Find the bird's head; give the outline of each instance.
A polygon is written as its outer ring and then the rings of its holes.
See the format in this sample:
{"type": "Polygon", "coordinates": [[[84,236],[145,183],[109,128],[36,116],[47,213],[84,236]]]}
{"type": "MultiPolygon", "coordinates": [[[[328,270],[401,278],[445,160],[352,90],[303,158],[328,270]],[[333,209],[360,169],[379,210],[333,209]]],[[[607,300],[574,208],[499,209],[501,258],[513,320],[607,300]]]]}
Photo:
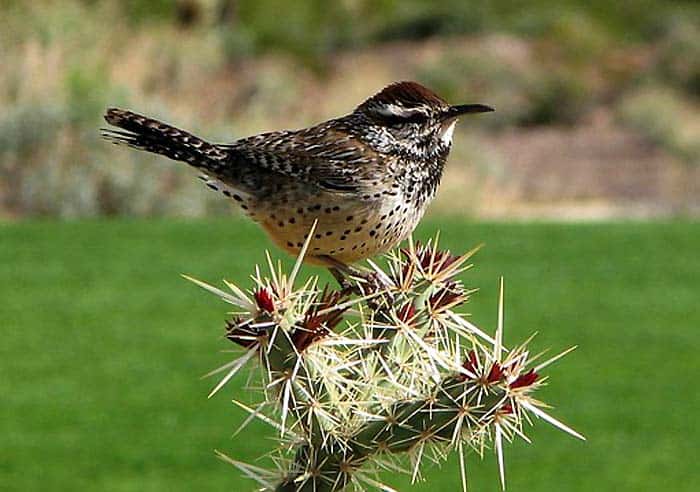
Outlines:
{"type": "Polygon", "coordinates": [[[446,154],[450,149],[454,128],[458,118],[463,115],[494,111],[491,107],[479,104],[450,105],[443,99],[427,88],[415,82],[397,82],[386,87],[357,107],[353,114],[362,117],[370,126],[369,143],[380,150],[389,152],[395,150],[423,156],[434,154],[446,154]]]}

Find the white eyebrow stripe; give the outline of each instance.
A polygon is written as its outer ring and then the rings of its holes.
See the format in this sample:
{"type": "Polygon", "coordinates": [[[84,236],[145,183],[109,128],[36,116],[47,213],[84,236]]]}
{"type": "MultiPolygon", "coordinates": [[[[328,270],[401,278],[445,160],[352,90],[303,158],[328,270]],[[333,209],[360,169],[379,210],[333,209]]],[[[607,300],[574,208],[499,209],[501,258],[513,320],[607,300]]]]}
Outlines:
{"type": "Polygon", "coordinates": [[[377,108],[377,113],[385,116],[389,116],[408,117],[419,114],[425,116],[424,111],[418,108],[404,108],[393,103],[389,104],[383,105],[377,108]]]}

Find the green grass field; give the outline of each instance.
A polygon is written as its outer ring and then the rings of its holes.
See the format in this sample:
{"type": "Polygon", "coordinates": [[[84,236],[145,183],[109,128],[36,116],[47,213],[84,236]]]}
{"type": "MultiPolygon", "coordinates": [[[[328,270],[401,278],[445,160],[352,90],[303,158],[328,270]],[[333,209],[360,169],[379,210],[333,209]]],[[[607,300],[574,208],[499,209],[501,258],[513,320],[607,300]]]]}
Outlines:
{"type": "MultiPolygon", "coordinates": [[[[227,359],[230,344],[221,338],[226,305],[179,277],[182,272],[213,283],[225,278],[243,282],[270,242],[250,223],[228,220],[209,221],[109,221],[70,223],[35,222],[0,226],[0,328],[0,489],[8,491],[131,491],[254,490],[254,484],[213,456],[217,448],[239,459],[252,461],[272,446],[267,429],[256,425],[231,438],[242,416],[229,401],[244,381],[240,377],[210,401],[205,397],[215,381],[198,377],[227,359]]],[[[468,306],[475,320],[490,331],[494,326],[498,275],[506,277],[506,342],[512,345],[537,330],[534,348],[560,350],[577,343],[580,349],[547,371],[552,383],[539,396],[557,406],[553,413],[589,437],[583,444],[538,421],[531,430],[532,446],[519,442],[506,448],[508,491],[576,491],[697,490],[700,474],[696,459],[700,446],[698,375],[700,371],[700,228],[697,223],[572,225],[440,223],[443,244],[458,252],[483,242],[487,245],[475,258],[476,268],[463,276],[467,285],[481,287],[468,306]]],[[[471,491],[498,491],[496,462],[490,454],[483,462],[473,455],[468,464],[471,491]]],[[[453,460],[443,467],[426,470],[430,481],[414,490],[458,490],[459,476],[453,460]]],[[[416,236],[425,239],[439,228],[435,220],[422,225],[416,236]]],[[[409,490],[405,481],[388,479],[402,490],[409,490]]]]}

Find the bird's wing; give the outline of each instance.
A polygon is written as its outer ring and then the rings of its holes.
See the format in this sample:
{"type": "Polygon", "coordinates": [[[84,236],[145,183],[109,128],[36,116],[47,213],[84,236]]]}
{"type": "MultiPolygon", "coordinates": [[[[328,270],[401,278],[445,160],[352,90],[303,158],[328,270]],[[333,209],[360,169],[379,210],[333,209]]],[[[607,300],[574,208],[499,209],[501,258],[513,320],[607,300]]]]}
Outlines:
{"type": "Polygon", "coordinates": [[[352,134],[338,129],[329,123],[303,130],[267,133],[240,140],[228,146],[231,166],[244,165],[254,166],[260,169],[282,174],[291,178],[317,185],[324,190],[342,193],[357,193],[368,192],[382,183],[386,178],[386,158],[371,149],[352,134]]]}

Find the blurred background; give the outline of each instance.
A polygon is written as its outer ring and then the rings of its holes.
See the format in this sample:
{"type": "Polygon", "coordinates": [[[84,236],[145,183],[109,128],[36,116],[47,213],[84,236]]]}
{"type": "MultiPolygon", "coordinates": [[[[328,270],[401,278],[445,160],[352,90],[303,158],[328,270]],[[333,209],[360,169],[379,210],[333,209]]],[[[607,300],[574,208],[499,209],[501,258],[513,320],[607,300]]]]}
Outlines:
{"type": "Polygon", "coordinates": [[[97,136],[104,108],[115,104],[150,114],[223,143],[266,130],[301,127],[352,111],[362,100],[394,80],[419,80],[453,103],[480,102],[495,106],[496,114],[466,119],[460,124],[446,179],[432,212],[487,218],[590,218],[684,216],[700,214],[700,8],[696,1],[495,1],[345,0],[341,1],[211,0],[38,1],[4,0],[0,10],[0,218],[109,216],[199,216],[228,213],[234,209],[194,180],[186,167],[105,145],[97,136]]]}
{"type": "MultiPolygon", "coordinates": [[[[697,491],[699,482],[700,404],[700,331],[700,3],[693,1],[635,0],[620,1],[314,0],[0,0],[0,491],[103,491],[252,490],[256,485],[214,457],[213,449],[252,463],[272,447],[270,430],[259,424],[231,437],[244,416],[228,401],[243,394],[244,376],[238,377],[212,400],[205,399],[216,381],[197,377],[235,357],[223,335],[227,306],[182,280],[181,272],[218,285],[222,276],[249,288],[248,276],[267,250],[289,262],[262,233],[216,193],[205,188],[184,165],[110,145],[98,138],[105,107],[120,106],[147,113],[221,143],[266,130],[301,127],[349,112],[368,96],[395,80],[418,80],[453,103],[486,103],[498,112],[461,120],[438,198],[414,235],[424,241],[440,230],[443,246],[459,253],[485,242],[463,281],[479,290],[467,306],[474,322],[492,333],[495,323],[498,276],[506,277],[506,344],[516,345],[538,330],[531,349],[559,351],[577,343],[579,349],[546,372],[552,381],[539,395],[556,406],[552,413],[589,437],[581,444],[539,422],[527,432],[534,444],[515,443],[506,449],[508,491],[697,491]]],[[[453,459],[443,469],[427,468],[428,482],[411,488],[403,478],[384,477],[401,491],[459,490],[459,472],[453,459]]],[[[470,491],[500,491],[492,451],[482,461],[469,457],[470,491]]],[[[320,269],[308,267],[303,272],[332,280],[320,269]]]]}

